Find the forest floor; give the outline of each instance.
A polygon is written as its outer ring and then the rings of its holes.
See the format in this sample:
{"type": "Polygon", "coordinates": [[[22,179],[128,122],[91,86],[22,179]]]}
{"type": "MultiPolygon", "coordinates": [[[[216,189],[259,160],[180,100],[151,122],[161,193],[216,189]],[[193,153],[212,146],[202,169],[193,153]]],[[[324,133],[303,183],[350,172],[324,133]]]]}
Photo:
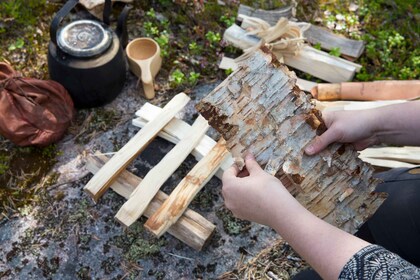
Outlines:
{"type": "MultiPolygon", "coordinates": [[[[130,123],[135,113],[147,100],[140,95],[136,85],[137,81],[133,74],[127,71],[127,81],[121,94],[111,103],[98,108],[78,110],[74,121],[64,138],[57,143],[44,148],[18,147],[0,136],[0,279],[213,279],[223,274],[226,279],[241,279],[248,275],[255,279],[270,278],[272,274],[281,279],[286,279],[307,265],[285,244],[277,242],[278,237],[274,231],[265,227],[235,219],[224,206],[220,193],[221,183],[218,179],[212,179],[192,203],[191,207],[216,225],[216,233],[201,253],[195,251],[171,236],[165,235],[159,240],[143,229],[144,218],[125,231],[113,217],[125,200],[109,190],[96,206],[82,190],[92,176],[85,168],[86,159],[96,151],[116,152],[139,130],[130,123]]],[[[239,50],[226,45],[222,38],[224,30],[235,21],[239,1],[224,1],[227,5],[220,5],[215,1],[135,1],[128,20],[129,39],[146,36],[154,38],[161,47],[164,64],[156,79],[157,97],[150,101],[154,105],[163,106],[176,94],[182,91],[190,95],[192,101],[180,116],[189,123],[196,114],[193,106],[230,73],[217,68],[222,55],[234,57],[240,54],[239,50]]],[[[361,1],[316,1],[298,0],[296,8],[296,18],[329,28],[350,38],[366,41],[366,50],[357,62],[364,66],[354,80],[366,81],[384,79],[419,79],[420,59],[419,37],[420,15],[417,1],[393,1],[389,0],[361,1]]],[[[6,61],[25,76],[43,79],[49,78],[46,56],[49,39],[49,25],[53,16],[62,5],[63,1],[16,0],[0,2],[0,61],[6,61]]],[[[142,178],[174,145],[157,138],[128,169],[142,178]]],[[[190,156],[162,188],[169,193],[196,161],[190,156]]],[[[286,1],[240,1],[246,4],[266,9],[281,7],[286,1]]],[[[118,2],[113,13],[113,25],[123,5],[118,2]]],[[[300,73],[302,78],[317,80],[308,75],[300,73]]]]}

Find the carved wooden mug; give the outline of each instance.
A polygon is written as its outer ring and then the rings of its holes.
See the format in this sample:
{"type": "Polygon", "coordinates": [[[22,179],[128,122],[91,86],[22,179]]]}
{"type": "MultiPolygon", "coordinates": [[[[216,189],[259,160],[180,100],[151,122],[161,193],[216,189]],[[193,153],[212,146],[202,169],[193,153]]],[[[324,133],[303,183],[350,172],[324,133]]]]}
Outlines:
{"type": "Polygon", "coordinates": [[[153,39],[147,38],[137,38],[132,41],[127,45],[126,50],[127,55],[130,69],[139,79],[139,83],[142,82],[145,96],[147,99],[151,99],[155,96],[154,85],[154,78],[160,70],[162,62],[160,46],[153,39]]]}

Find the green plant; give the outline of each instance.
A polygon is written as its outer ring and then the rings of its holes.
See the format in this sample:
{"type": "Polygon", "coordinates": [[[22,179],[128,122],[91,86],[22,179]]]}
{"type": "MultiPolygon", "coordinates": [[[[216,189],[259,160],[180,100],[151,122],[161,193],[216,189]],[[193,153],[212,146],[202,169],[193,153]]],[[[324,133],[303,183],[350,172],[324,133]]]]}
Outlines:
{"type": "Polygon", "coordinates": [[[152,22],[148,21],[147,21],[143,23],[143,25],[145,32],[146,36],[151,37],[159,34],[159,30],[158,27],[154,26],[152,22]]]}
{"type": "Polygon", "coordinates": [[[230,75],[233,71],[233,69],[231,68],[227,69],[226,68],[225,73],[226,75],[230,75]]]}
{"type": "Polygon", "coordinates": [[[155,17],[156,19],[156,14],[153,8],[150,8],[146,13],[147,16],[154,19],[155,17]]]}
{"type": "Polygon", "coordinates": [[[181,70],[177,69],[174,71],[173,71],[169,78],[169,80],[173,86],[178,86],[182,85],[185,81],[185,75],[181,70]]]}
{"type": "Polygon", "coordinates": [[[161,49],[161,55],[164,57],[168,57],[169,55],[169,35],[166,30],[162,32],[161,32],[159,36],[154,38],[159,45],[161,49]]]}
{"type": "Polygon", "coordinates": [[[212,44],[216,44],[216,43],[220,42],[221,38],[221,37],[220,33],[216,32],[216,33],[212,31],[208,31],[205,35],[206,39],[212,44]]]}
{"type": "Polygon", "coordinates": [[[313,45],[313,49],[314,48],[318,50],[321,50],[321,43],[315,43],[317,44],[313,45]]]}
{"type": "Polygon", "coordinates": [[[9,49],[7,50],[12,51],[17,49],[21,49],[24,45],[25,42],[24,41],[22,38],[19,38],[7,48],[9,49]]]}
{"type": "Polygon", "coordinates": [[[330,55],[338,57],[341,55],[341,51],[339,47],[334,47],[336,48],[332,48],[329,53],[330,55]]]}
{"type": "Polygon", "coordinates": [[[229,27],[234,24],[236,19],[235,18],[234,16],[230,16],[226,14],[220,17],[220,21],[226,25],[226,27],[229,27]]]}
{"type": "Polygon", "coordinates": [[[188,78],[188,82],[193,85],[195,85],[197,82],[200,76],[200,73],[197,73],[193,71],[191,73],[190,71],[188,78]]]}

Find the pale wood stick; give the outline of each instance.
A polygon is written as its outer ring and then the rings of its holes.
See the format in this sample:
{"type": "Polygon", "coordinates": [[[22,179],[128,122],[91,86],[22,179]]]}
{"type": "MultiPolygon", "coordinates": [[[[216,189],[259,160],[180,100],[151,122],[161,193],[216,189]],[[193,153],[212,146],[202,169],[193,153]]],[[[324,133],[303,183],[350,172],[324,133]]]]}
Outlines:
{"type": "MultiPolygon", "coordinates": [[[[237,68],[237,64],[234,59],[223,56],[218,68],[226,70],[229,69],[236,70],[237,68]]],[[[305,80],[297,77],[297,81],[296,83],[299,87],[301,89],[307,92],[311,92],[312,88],[316,87],[317,83],[305,80]]]]}
{"type": "MultiPolygon", "coordinates": [[[[210,239],[215,229],[215,225],[196,212],[189,209],[187,209],[179,219],[167,230],[172,235],[194,249],[200,251],[210,239]]],[[[125,170],[120,173],[120,174],[110,186],[115,192],[127,199],[129,198],[135,187],[139,185],[142,179],[131,173],[125,170]]],[[[168,195],[161,191],[158,192],[153,199],[144,212],[144,216],[149,217],[159,209],[163,203],[168,197],[168,195]]],[[[107,156],[96,154],[87,160],[87,169],[94,174],[98,172],[105,164],[109,159],[107,156]]]]}
{"type": "Polygon", "coordinates": [[[155,167],[150,170],[143,180],[138,186],[129,199],[120,209],[115,217],[119,221],[124,225],[129,226],[137,220],[143,213],[159,189],[164,183],[173,173],[191,152],[193,149],[199,142],[209,127],[207,122],[200,114],[186,136],[168,153],[165,156],[155,167]]]}
{"type": "Polygon", "coordinates": [[[420,164],[420,147],[411,147],[407,146],[405,147],[388,147],[368,148],[360,152],[360,157],[367,158],[371,158],[389,160],[393,160],[397,161],[410,163],[415,164],[420,164]]]}
{"type": "Polygon", "coordinates": [[[173,224],[174,224],[187,208],[196,195],[213,176],[225,158],[229,153],[226,148],[226,141],[222,138],[205,157],[201,159],[183,179],[172,192],[169,197],[157,211],[149,218],[145,224],[145,227],[159,237],[173,224]]]}
{"type": "Polygon", "coordinates": [[[312,101],[314,102],[317,109],[323,111],[323,112],[327,111],[348,110],[360,110],[377,108],[379,107],[408,102],[407,100],[394,100],[372,101],[321,101],[314,99],[312,101]]]}
{"type": "Polygon", "coordinates": [[[291,18],[292,16],[292,7],[290,6],[286,6],[279,9],[274,10],[270,10],[256,9],[246,5],[242,4],[240,4],[238,11],[238,19],[242,15],[250,16],[260,18],[266,21],[272,25],[276,24],[278,20],[282,17],[291,18]]]}
{"type": "Polygon", "coordinates": [[[393,160],[389,160],[379,159],[364,157],[359,157],[361,160],[374,166],[389,168],[412,168],[417,166],[417,165],[404,162],[397,161],[393,160]]]}
{"type": "Polygon", "coordinates": [[[111,159],[86,185],[83,189],[96,201],[100,198],[119,174],[154,138],[158,133],[175,115],[178,112],[187,104],[190,99],[186,94],[180,93],[173,98],[163,109],[159,116],[150,122],[142,129],[124,146],[114,155],[111,159]]]}
{"type": "MultiPolygon", "coordinates": [[[[173,118],[164,128],[159,134],[159,136],[175,144],[179,142],[188,132],[191,128],[191,126],[185,122],[177,118],[173,118]]],[[[141,127],[145,125],[148,121],[152,120],[159,114],[162,109],[156,106],[149,103],[145,103],[140,110],[137,111],[136,114],[139,118],[133,120],[133,125],[141,127]]],[[[201,139],[199,144],[195,147],[192,153],[198,162],[204,155],[208,154],[213,147],[216,143],[213,139],[206,135],[201,139]]],[[[232,165],[234,161],[230,153],[222,164],[220,168],[215,175],[221,180],[224,171],[232,165]]]]}

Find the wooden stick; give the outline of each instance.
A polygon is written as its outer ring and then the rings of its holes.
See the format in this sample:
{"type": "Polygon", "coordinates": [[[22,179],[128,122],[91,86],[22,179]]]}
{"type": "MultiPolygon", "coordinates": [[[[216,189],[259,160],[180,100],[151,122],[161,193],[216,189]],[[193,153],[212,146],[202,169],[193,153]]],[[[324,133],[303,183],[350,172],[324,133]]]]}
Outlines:
{"type": "Polygon", "coordinates": [[[240,20],[240,16],[243,15],[260,18],[266,21],[271,25],[275,25],[281,17],[291,18],[292,16],[292,8],[291,6],[287,6],[279,9],[273,10],[271,10],[255,9],[246,5],[240,4],[238,11],[238,17],[240,20]]]}
{"type": "Polygon", "coordinates": [[[101,170],[97,173],[93,177],[84,188],[85,191],[92,196],[92,198],[96,201],[100,198],[114,180],[125,168],[154,138],[158,133],[175,115],[178,112],[187,104],[190,99],[186,94],[180,93],[173,98],[163,109],[159,116],[152,121],[145,127],[138,132],[125,146],[121,148],[101,170]]]}
{"type": "MultiPolygon", "coordinates": [[[[159,134],[159,136],[175,144],[177,144],[188,132],[191,128],[191,126],[185,122],[174,117],[164,128],[159,134]]],[[[147,122],[154,119],[159,114],[162,109],[156,106],[149,103],[145,103],[140,110],[137,111],[136,114],[139,118],[133,120],[133,125],[137,126],[142,127],[147,124],[147,122]]],[[[194,149],[192,153],[197,160],[198,161],[202,159],[205,155],[209,153],[212,148],[217,144],[213,139],[206,135],[204,135],[200,142],[194,149]]],[[[224,162],[222,163],[220,168],[215,175],[220,179],[221,179],[224,171],[232,165],[234,161],[230,154],[229,154],[224,162]]]]}
{"type": "Polygon", "coordinates": [[[383,100],[394,100],[411,99],[420,97],[420,80],[400,81],[393,80],[393,81],[356,82],[348,83],[326,84],[319,84],[311,90],[313,97],[321,101],[348,100],[368,101],[383,100]]]}
{"type": "MultiPolygon", "coordinates": [[[[364,50],[364,42],[356,40],[349,39],[337,34],[333,33],[327,29],[310,24],[301,22],[302,23],[296,23],[300,26],[307,28],[303,33],[303,35],[310,44],[321,44],[321,48],[328,50],[335,48],[340,48],[341,54],[356,58],[360,57],[364,50]]],[[[251,7],[241,4],[238,10],[238,19],[242,20],[241,14],[262,19],[269,23],[273,27],[281,17],[287,17],[284,13],[280,13],[276,11],[264,10],[259,9],[257,10],[251,7]]]]}
{"type": "Polygon", "coordinates": [[[199,142],[209,127],[207,121],[200,115],[199,115],[187,135],[168,153],[165,156],[155,167],[150,170],[143,180],[132,194],[129,200],[121,207],[116,216],[116,219],[126,226],[129,226],[137,220],[143,213],[150,202],[163,184],[173,173],[191,152],[193,149],[199,142]]]}
{"type": "Polygon", "coordinates": [[[389,168],[412,168],[417,166],[417,165],[404,162],[397,161],[393,160],[389,160],[379,159],[364,157],[359,157],[361,160],[374,166],[389,168]]]}
{"type": "Polygon", "coordinates": [[[409,163],[414,164],[420,164],[420,147],[411,147],[408,146],[404,147],[388,147],[368,148],[360,152],[360,157],[365,158],[370,158],[387,160],[391,160],[409,163]]]}
{"type": "Polygon", "coordinates": [[[348,110],[360,110],[377,108],[379,107],[408,102],[407,100],[395,100],[373,101],[321,101],[314,99],[312,100],[315,104],[317,109],[323,111],[323,112],[327,111],[348,110]]]}
{"type": "Polygon", "coordinates": [[[222,138],[205,157],[201,159],[181,182],[180,182],[160,208],[149,218],[145,224],[145,227],[159,237],[173,224],[179,219],[182,215],[198,192],[199,192],[215,173],[229,152],[227,150],[225,145],[226,141],[222,138]]]}
{"type": "MultiPolygon", "coordinates": [[[[215,229],[215,225],[210,222],[198,213],[191,210],[187,209],[179,219],[167,230],[172,235],[194,249],[200,251],[210,239],[215,229]]],[[[116,192],[128,200],[135,187],[139,185],[142,179],[124,169],[110,187],[116,192]]],[[[88,159],[86,168],[95,175],[110,159],[104,155],[96,154],[88,159]]],[[[168,195],[161,191],[158,192],[146,209],[143,216],[149,217],[159,209],[163,203],[168,197],[168,195]]]]}
{"type": "MultiPolygon", "coordinates": [[[[223,56],[218,68],[226,70],[227,69],[236,70],[237,68],[237,64],[234,59],[223,56]]],[[[318,84],[317,83],[305,80],[297,77],[297,81],[296,83],[299,87],[301,89],[307,92],[311,92],[312,88],[316,86],[318,84]]]]}
{"type": "MultiPolygon", "coordinates": [[[[361,66],[346,60],[332,56],[324,52],[315,49],[309,46],[304,46],[300,51],[298,55],[283,55],[285,64],[302,71],[329,82],[339,82],[350,81],[354,76],[355,72],[360,70],[361,66]]],[[[260,40],[258,37],[248,35],[246,31],[234,24],[225,31],[224,36],[224,40],[233,45],[244,50],[259,44],[260,40]]],[[[275,53],[276,55],[281,57],[281,55],[275,53]]]]}

